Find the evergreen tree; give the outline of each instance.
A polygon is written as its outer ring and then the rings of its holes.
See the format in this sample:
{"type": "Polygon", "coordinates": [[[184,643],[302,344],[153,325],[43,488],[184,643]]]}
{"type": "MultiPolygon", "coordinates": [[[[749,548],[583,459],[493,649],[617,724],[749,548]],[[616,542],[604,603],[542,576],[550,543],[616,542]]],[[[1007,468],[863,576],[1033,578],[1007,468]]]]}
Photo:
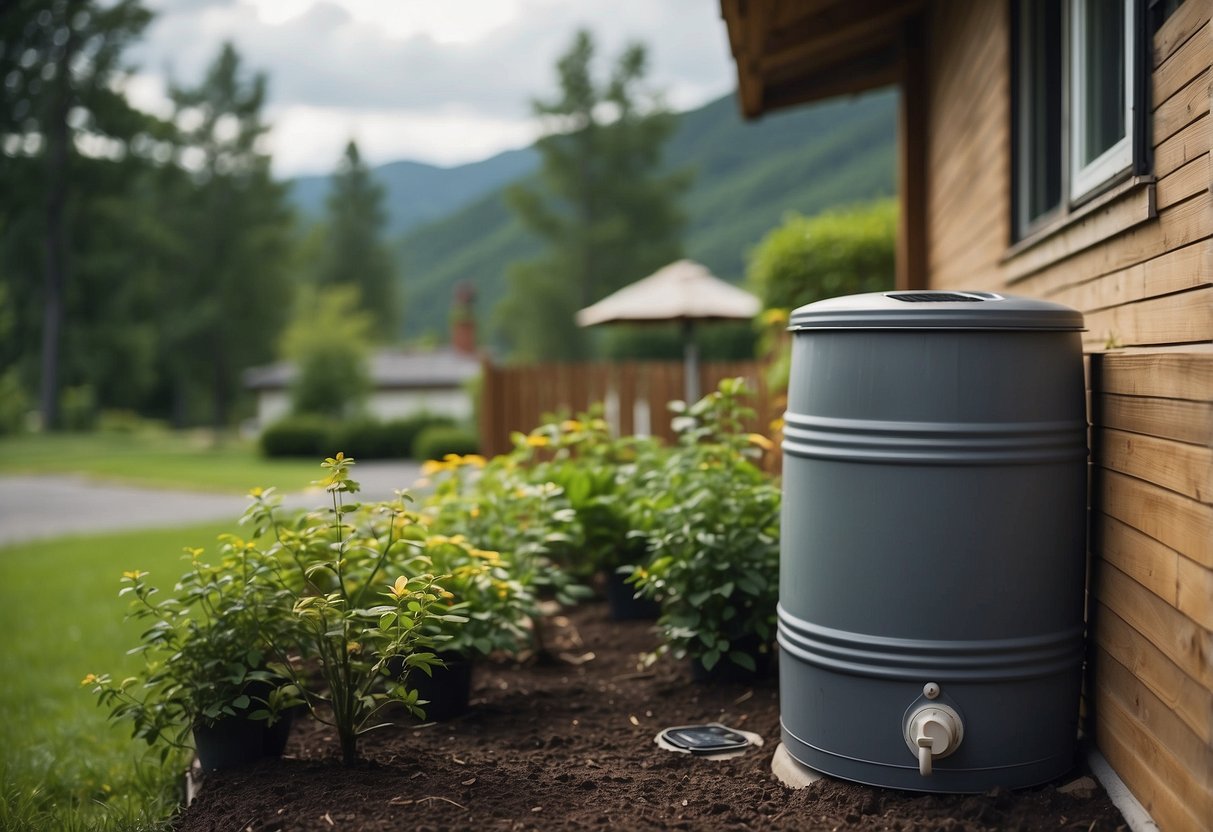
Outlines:
{"type": "Polygon", "coordinates": [[[46,427],[58,426],[62,355],[73,280],[70,247],[79,240],[72,220],[80,214],[81,194],[87,194],[94,206],[111,193],[88,192],[89,175],[106,167],[81,158],[77,147],[87,139],[105,155],[123,157],[131,140],[146,132],[154,121],[132,109],[118,89],[126,70],[122,63],[123,52],[147,25],[151,14],[136,0],[103,3],[98,0],[12,0],[0,15],[0,74],[6,90],[0,112],[0,151],[6,159],[0,182],[6,201],[0,212],[3,254],[9,265],[0,272],[0,278],[11,281],[13,301],[29,311],[40,306],[41,315],[24,315],[24,330],[15,337],[40,341],[40,410],[46,427]],[[22,232],[33,232],[41,241],[41,257],[23,248],[22,232]],[[41,292],[32,289],[37,281],[31,264],[41,262],[41,292]]]}
{"type": "Polygon", "coordinates": [[[524,226],[547,242],[547,250],[540,258],[515,266],[509,273],[510,293],[499,309],[500,321],[517,357],[529,360],[582,358],[589,354],[589,340],[573,321],[575,311],[681,257],[684,218],[677,202],[691,181],[688,172],[662,173],[662,149],[676,123],[657,95],[642,85],[648,65],[643,45],[630,44],[618,58],[607,80],[598,83],[591,74],[594,44],[589,33],[581,30],[557,65],[561,93],[552,100],[533,103],[547,133],[536,144],[542,156],[541,190],[515,185],[506,198],[524,226]]]}
{"type": "Polygon", "coordinates": [[[375,181],[360,156],[356,143],[350,140],[332,182],[327,202],[328,216],[324,252],[319,271],[319,283],[328,286],[347,284],[358,287],[363,307],[373,316],[375,333],[379,340],[392,340],[398,335],[397,328],[400,320],[394,259],[383,241],[387,220],[384,188],[375,181]]]}
{"type": "Polygon", "coordinates": [[[290,283],[287,271],[292,223],[284,187],[271,178],[268,158],[257,146],[267,128],[261,118],[267,82],[260,72],[246,78],[233,45],[225,44],[198,87],[172,89],[176,121],[183,135],[178,159],[190,176],[173,217],[182,246],[178,280],[165,308],[167,348],[171,354],[179,404],[197,392],[189,388],[203,378],[208,387],[212,422],[217,431],[228,427],[242,369],[270,358],[290,308],[290,283]]]}

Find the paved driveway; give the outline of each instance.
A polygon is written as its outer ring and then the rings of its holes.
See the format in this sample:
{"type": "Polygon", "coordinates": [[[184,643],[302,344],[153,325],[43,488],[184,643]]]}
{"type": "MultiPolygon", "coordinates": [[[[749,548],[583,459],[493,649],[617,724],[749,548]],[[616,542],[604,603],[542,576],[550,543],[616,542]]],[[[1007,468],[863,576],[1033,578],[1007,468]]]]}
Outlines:
{"type": "MultiPolygon", "coordinates": [[[[213,521],[236,520],[249,502],[245,496],[156,489],[114,484],[74,475],[0,476],[0,545],[51,537],[119,530],[179,526],[213,521]]],[[[360,462],[352,473],[362,486],[361,500],[391,499],[395,488],[411,488],[419,476],[419,466],[411,462],[360,462]]],[[[314,507],[323,503],[323,493],[316,491],[288,494],[283,503],[292,508],[314,507]]]]}

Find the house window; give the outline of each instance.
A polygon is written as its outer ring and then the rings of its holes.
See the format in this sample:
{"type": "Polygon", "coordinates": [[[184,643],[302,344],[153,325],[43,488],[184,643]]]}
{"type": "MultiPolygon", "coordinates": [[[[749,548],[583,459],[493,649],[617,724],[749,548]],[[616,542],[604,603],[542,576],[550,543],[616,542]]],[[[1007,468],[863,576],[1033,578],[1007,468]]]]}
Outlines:
{"type": "Polygon", "coordinates": [[[1144,117],[1144,108],[1135,105],[1143,90],[1138,70],[1136,31],[1137,0],[1021,0],[1015,5],[1013,22],[1014,160],[1014,200],[1015,238],[1020,239],[1066,215],[1070,209],[1131,172],[1140,159],[1135,120],[1144,117]]]}
{"type": "Polygon", "coordinates": [[[1070,67],[1071,81],[1072,176],[1071,194],[1079,198],[1132,166],[1133,157],[1132,136],[1134,59],[1133,40],[1133,0],[1070,0],[1071,39],[1070,67]]]}

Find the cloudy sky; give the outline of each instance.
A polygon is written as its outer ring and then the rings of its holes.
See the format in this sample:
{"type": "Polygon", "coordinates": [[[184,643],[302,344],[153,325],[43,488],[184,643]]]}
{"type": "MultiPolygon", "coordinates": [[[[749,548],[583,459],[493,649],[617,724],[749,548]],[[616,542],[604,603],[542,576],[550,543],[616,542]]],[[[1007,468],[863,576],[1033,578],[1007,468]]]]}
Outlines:
{"type": "Polygon", "coordinates": [[[129,90],[140,107],[162,110],[167,78],[187,86],[197,83],[225,40],[233,40],[246,65],[269,74],[270,98],[266,113],[273,126],[269,147],[279,176],[329,172],[335,167],[347,139],[354,138],[371,165],[407,158],[446,166],[485,158],[496,152],[528,144],[537,135],[529,100],[555,90],[555,62],[580,26],[594,33],[603,71],[629,40],[640,40],[650,47],[650,80],[677,110],[697,106],[729,91],[736,84],[717,0],[146,0],[158,16],[132,57],[140,69],[129,90]]]}

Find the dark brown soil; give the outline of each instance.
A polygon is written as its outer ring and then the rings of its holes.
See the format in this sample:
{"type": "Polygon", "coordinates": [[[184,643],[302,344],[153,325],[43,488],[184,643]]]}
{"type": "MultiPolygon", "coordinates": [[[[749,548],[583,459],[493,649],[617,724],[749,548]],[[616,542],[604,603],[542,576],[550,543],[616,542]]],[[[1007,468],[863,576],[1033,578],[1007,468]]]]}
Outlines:
{"type": "Polygon", "coordinates": [[[1079,769],[1053,785],[1013,792],[999,790],[980,796],[932,796],[873,788],[827,779],[799,792],[782,786],[770,773],[771,756],[779,742],[777,684],[773,679],[754,684],[694,684],[687,667],[666,660],[647,672],[637,670],[637,655],[653,646],[652,626],[644,622],[610,622],[604,604],[588,604],[555,621],[552,637],[564,659],[554,664],[484,664],[476,670],[471,712],[449,723],[385,729],[367,736],[361,749],[366,762],[350,769],[340,765],[334,734],[310,719],[296,725],[284,759],[247,769],[207,775],[200,797],[178,819],[179,832],[299,830],[643,830],[647,829],[828,830],[1117,830],[1125,823],[1102,789],[1066,794],[1057,789],[1086,773],[1079,769]],[[731,761],[711,761],[659,749],[652,739],[663,726],[716,721],[760,734],[767,744],[731,761]]]}

